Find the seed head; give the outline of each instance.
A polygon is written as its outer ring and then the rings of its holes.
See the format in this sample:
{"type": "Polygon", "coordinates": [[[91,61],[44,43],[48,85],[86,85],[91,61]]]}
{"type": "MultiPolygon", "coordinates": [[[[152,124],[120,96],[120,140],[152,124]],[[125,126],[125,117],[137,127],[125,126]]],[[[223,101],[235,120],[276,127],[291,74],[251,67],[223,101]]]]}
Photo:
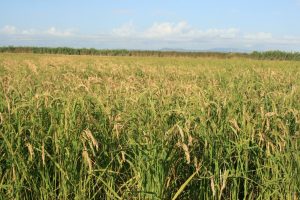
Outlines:
{"type": "Polygon", "coordinates": [[[28,150],[30,158],[30,161],[32,161],[34,156],[34,152],[33,147],[30,143],[27,143],[25,144],[28,150]]]}

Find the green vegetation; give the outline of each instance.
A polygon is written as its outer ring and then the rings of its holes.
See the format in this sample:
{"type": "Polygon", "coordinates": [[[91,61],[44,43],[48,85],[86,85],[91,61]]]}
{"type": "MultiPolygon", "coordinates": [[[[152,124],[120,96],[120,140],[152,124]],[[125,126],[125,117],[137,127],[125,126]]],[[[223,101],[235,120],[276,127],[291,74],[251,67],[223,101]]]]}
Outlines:
{"type": "Polygon", "coordinates": [[[288,52],[276,51],[258,52],[257,53],[256,51],[251,54],[251,57],[258,59],[262,59],[277,60],[295,60],[300,61],[300,52],[288,52]]]}
{"type": "Polygon", "coordinates": [[[265,61],[243,58],[221,59],[210,58],[110,57],[49,55],[0,53],[0,199],[253,199],[298,199],[300,195],[300,63],[296,61],[265,61]]]}
{"type": "Polygon", "coordinates": [[[53,48],[45,47],[16,47],[11,46],[7,47],[0,47],[0,53],[26,53],[49,54],[53,54],[76,55],[88,55],[111,56],[137,56],[172,57],[194,57],[192,58],[203,57],[226,58],[250,58],[264,60],[291,60],[300,61],[300,52],[292,52],[274,51],[258,52],[256,51],[249,54],[247,53],[236,53],[230,52],[232,53],[212,52],[189,52],[167,51],[157,51],[135,50],[127,50],[123,49],[111,50],[100,50],[92,48],[90,49],[83,48],[79,49],[64,47],[53,48]]]}
{"type": "Polygon", "coordinates": [[[0,53],[8,52],[9,53],[27,53],[50,54],[54,54],[77,55],[88,55],[111,56],[144,56],[167,57],[213,57],[222,58],[243,57],[247,57],[249,54],[241,53],[232,53],[210,52],[188,52],[166,51],[159,51],[137,50],[126,50],[122,49],[110,50],[109,49],[103,50],[94,49],[94,48],[89,49],[83,48],[84,49],[79,49],[64,47],[53,48],[45,47],[15,47],[12,46],[8,47],[0,47],[0,53]]]}

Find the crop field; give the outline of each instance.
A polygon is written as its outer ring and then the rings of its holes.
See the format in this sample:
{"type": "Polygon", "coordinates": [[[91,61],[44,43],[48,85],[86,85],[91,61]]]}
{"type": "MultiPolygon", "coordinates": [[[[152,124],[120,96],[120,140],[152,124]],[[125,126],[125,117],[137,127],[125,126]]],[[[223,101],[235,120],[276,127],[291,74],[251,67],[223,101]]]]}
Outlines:
{"type": "Polygon", "coordinates": [[[300,199],[300,61],[265,61],[246,58],[229,58],[146,57],[72,56],[62,55],[4,53],[0,55],[0,199],[263,199],[282,199],[295,200],[300,199]]]}

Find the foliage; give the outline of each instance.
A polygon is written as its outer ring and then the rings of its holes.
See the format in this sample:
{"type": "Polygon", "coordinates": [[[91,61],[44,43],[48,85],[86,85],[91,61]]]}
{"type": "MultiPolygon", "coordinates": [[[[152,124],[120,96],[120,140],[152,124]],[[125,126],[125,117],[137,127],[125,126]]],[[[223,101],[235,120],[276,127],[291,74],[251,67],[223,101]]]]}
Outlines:
{"type": "Polygon", "coordinates": [[[193,58],[202,57],[227,58],[232,58],[236,57],[243,58],[251,58],[263,60],[293,60],[300,61],[300,53],[298,52],[269,51],[261,52],[255,51],[249,54],[248,53],[220,52],[201,52],[193,51],[195,52],[181,51],[158,51],[140,50],[136,50],[114,49],[116,50],[103,49],[101,50],[92,48],[88,49],[84,48],[80,49],[65,47],[49,48],[51,47],[19,47],[10,46],[6,47],[0,47],[0,53],[26,53],[49,54],[53,54],[76,55],[88,55],[111,56],[134,56],[167,57],[195,57],[193,58]]]}
{"type": "Polygon", "coordinates": [[[290,52],[276,51],[272,51],[260,52],[254,51],[256,52],[252,52],[251,55],[253,58],[265,60],[265,59],[274,60],[295,60],[300,61],[300,52],[290,52]]]}
{"type": "Polygon", "coordinates": [[[113,56],[144,56],[167,57],[215,57],[222,58],[243,57],[247,57],[247,54],[243,53],[232,53],[210,52],[189,52],[167,51],[160,51],[138,50],[126,50],[122,49],[110,50],[106,49],[98,50],[93,48],[89,49],[83,48],[79,49],[64,47],[51,48],[47,47],[18,47],[11,46],[7,47],[0,47],[0,53],[8,52],[9,53],[27,53],[50,54],[54,54],[77,55],[90,55],[113,56]]]}

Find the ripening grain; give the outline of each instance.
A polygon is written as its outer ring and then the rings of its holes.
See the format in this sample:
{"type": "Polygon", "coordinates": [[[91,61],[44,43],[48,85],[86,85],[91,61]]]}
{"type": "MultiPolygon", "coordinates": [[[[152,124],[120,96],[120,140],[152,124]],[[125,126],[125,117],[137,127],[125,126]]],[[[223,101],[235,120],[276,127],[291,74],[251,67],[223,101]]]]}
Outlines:
{"type": "Polygon", "coordinates": [[[208,58],[107,57],[19,54],[0,54],[0,199],[173,199],[284,199],[298,199],[300,195],[300,67],[300,62],[292,61],[259,61],[242,58],[222,59],[208,58]]]}

